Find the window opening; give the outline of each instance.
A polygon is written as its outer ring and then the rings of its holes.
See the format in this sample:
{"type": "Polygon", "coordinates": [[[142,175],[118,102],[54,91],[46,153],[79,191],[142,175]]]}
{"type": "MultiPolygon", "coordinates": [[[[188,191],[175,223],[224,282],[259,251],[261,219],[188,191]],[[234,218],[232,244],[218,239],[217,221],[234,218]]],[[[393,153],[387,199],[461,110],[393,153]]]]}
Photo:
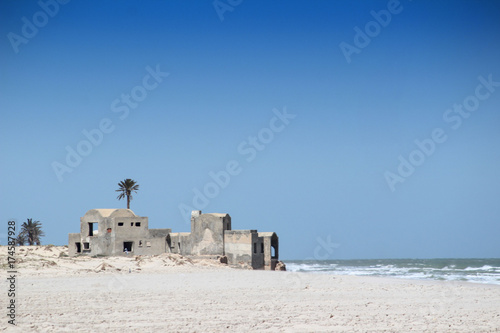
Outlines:
{"type": "Polygon", "coordinates": [[[133,252],[133,242],[124,242],[123,245],[123,252],[133,252]]]}
{"type": "Polygon", "coordinates": [[[96,222],[90,222],[88,223],[89,231],[89,236],[93,236],[97,235],[98,231],[98,223],[96,222]]]}

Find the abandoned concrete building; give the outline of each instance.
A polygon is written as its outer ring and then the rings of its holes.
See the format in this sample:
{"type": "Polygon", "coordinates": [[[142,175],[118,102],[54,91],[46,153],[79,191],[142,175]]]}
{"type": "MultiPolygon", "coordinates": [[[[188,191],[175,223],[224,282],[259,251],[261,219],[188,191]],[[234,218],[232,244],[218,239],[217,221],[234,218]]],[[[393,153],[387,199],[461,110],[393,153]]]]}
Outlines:
{"type": "Polygon", "coordinates": [[[226,256],[229,265],[247,266],[256,269],[274,270],[278,261],[278,253],[279,243],[278,236],[273,232],[257,232],[257,230],[231,230],[231,217],[227,214],[210,213],[205,215],[200,211],[192,211],[191,218],[191,232],[172,233],[170,229],[148,229],[148,218],[138,216],[129,209],[91,209],[80,220],[80,233],[69,233],[69,256],[84,255],[94,256],[101,255],[105,256],[116,255],[156,255],[164,253],[176,253],[187,256],[202,257],[219,257],[226,256]]]}
{"type": "Polygon", "coordinates": [[[91,209],[84,216],[80,218],[80,233],[73,233],[69,234],[69,242],[68,247],[70,256],[74,256],[79,254],[86,255],[117,255],[126,254],[129,252],[139,255],[149,255],[163,253],[165,249],[164,241],[166,237],[171,231],[171,229],[148,229],[148,218],[135,215],[132,210],[124,209],[91,209]]]}

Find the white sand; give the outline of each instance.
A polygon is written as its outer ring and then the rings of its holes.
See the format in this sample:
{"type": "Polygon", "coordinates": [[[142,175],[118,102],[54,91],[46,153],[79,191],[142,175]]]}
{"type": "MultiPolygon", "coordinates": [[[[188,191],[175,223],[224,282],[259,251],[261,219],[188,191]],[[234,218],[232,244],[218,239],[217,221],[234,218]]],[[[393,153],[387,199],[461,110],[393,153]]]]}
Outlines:
{"type": "MultiPolygon", "coordinates": [[[[253,271],[234,269],[208,261],[191,261],[181,257],[166,255],[142,258],[59,258],[59,253],[66,251],[61,247],[47,248],[41,247],[17,249],[17,257],[23,260],[18,266],[19,278],[17,285],[17,329],[11,328],[4,313],[0,326],[0,330],[27,332],[137,332],[153,332],[163,330],[174,332],[411,332],[500,332],[500,286],[463,283],[341,276],[283,272],[253,271]]],[[[6,264],[6,247],[0,247],[1,265],[6,264]]],[[[5,310],[7,283],[4,285],[2,308],[5,310]]]]}

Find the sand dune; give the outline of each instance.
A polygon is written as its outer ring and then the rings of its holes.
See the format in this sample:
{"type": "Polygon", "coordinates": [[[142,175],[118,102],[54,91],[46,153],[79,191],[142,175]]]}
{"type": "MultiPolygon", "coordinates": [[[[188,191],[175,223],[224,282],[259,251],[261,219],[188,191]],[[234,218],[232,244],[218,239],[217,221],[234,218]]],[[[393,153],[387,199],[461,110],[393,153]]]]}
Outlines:
{"type": "MultiPolygon", "coordinates": [[[[25,332],[78,332],[82,331],[107,332],[139,331],[150,332],[164,330],[179,332],[408,332],[500,332],[500,286],[450,282],[405,280],[233,269],[214,261],[190,259],[168,254],[153,257],[71,258],[65,257],[65,247],[18,247],[17,318],[18,327],[13,329],[4,317],[0,325],[1,330],[25,332]]],[[[6,247],[0,247],[1,267],[6,265],[6,247]]]]}

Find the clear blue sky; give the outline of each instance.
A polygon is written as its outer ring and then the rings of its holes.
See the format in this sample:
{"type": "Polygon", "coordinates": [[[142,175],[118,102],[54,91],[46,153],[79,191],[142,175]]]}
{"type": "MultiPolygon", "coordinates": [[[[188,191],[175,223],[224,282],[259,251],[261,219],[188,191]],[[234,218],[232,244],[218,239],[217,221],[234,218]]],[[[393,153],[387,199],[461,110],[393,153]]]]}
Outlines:
{"type": "Polygon", "coordinates": [[[219,1],[215,9],[213,1],[71,1],[64,3],[42,0],[45,8],[34,1],[0,1],[0,136],[0,221],[4,221],[0,243],[5,245],[6,221],[16,219],[19,225],[29,217],[42,222],[46,235],[42,243],[67,244],[68,233],[79,232],[79,218],[92,208],[126,208],[126,202],[116,200],[117,182],[130,177],[141,185],[130,206],[136,214],[149,217],[149,227],[189,231],[188,217],[180,211],[190,208],[231,214],[234,229],[254,229],[277,232],[280,238],[280,254],[283,259],[490,257],[500,257],[500,130],[500,3],[496,1],[270,1],[219,1]],[[228,168],[233,173],[214,182],[210,174],[228,168]],[[67,159],[68,148],[81,156],[67,159]],[[199,190],[206,200],[195,197],[193,189],[199,190]],[[93,144],[83,133],[93,133],[93,144]]]}

